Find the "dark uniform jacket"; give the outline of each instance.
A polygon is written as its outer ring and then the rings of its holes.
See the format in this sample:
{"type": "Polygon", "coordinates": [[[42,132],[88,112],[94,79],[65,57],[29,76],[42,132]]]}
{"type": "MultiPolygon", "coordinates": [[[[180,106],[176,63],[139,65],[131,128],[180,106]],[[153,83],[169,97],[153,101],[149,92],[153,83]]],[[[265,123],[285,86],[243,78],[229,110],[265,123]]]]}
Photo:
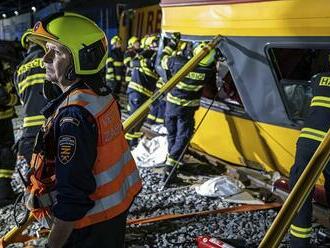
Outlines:
{"type": "Polygon", "coordinates": [[[132,69],[131,62],[139,52],[139,51],[133,49],[129,49],[125,51],[124,55],[124,59],[123,61],[124,65],[126,68],[125,82],[129,83],[131,81],[132,69]]]}
{"type": "Polygon", "coordinates": [[[0,120],[9,119],[16,117],[16,113],[14,107],[17,103],[18,102],[18,98],[16,94],[15,88],[11,79],[12,75],[10,75],[8,71],[6,71],[2,70],[1,72],[0,70],[0,100],[1,98],[0,105],[0,120]]]}
{"type": "Polygon", "coordinates": [[[109,55],[106,61],[106,81],[108,86],[110,86],[114,84],[116,85],[117,89],[113,89],[116,91],[120,90],[117,88],[121,86],[120,85],[124,78],[123,55],[124,55],[120,48],[116,48],[109,51],[109,55]]]}
{"type": "Polygon", "coordinates": [[[45,118],[40,112],[42,108],[46,105],[47,101],[42,94],[43,87],[45,80],[45,70],[43,65],[42,58],[45,52],[38,46],[32,46],[28,51],[27,55],[22,62],[18,67],[14,75],[14,82],[21,101],[23,105],[23,138],[28,137],[35,137],[38,131],[44,122],[45,118]]]}
{"type": "Polygon", "coordinates": [[[312,98],[308,114],[305,120],[304,127],[301,132],[297,145],[309,150],[313,153],[323,138],[330,127],[330,73],[320,73],[313,77],[312,82],[312,86],[313,98],[312,98]]]}
{"type": "Polygon", "coordinates": [[[148,97],[152,95],[156,87],[156,83],[159,77],[155,70],[155,66],[156,52],[148,49],[143,51],[133,59],[131,63],[133,68],[132,73],[132,77],[128,87],[127,93],[129,94],[135,91],[148,97]]]}
{"type": "MultiPolygon", "coordinates": [[[[174,115],[183,111],[195,111],[199,107],[200,103],[200,99],[202,94],[203,85],[215,79],[215,71],[212,66],[204,67],[199,65],[192,71],[169,92],[166,99],[167,103],[169,103],[170,110],[169,113],[174,115]]],[[[170,56],[169,50],[172,50],[168,47],[166,47],[163,52],[161,56],[161,64],[162,68],[168,71],[171,76],[175,75],[188,61],[186,57],[179,55],[170,56]]]]}

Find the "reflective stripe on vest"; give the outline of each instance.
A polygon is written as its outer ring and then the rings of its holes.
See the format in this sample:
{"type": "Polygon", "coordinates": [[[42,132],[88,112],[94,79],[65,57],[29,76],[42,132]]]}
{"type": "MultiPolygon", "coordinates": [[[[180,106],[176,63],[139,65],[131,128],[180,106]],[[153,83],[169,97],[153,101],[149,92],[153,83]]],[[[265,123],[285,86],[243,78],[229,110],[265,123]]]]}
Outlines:
{"type": "Polygon", "coordinates": [[[170,93],[168,93],[167,96],[167,101],[177,105],[189,107],[198,107],[200,103],[200,99],[190,100],[182,99],[178,97],[174,96],[170,93]]]}
{"type": "Polygon", "coordinates": [[[135,196],[141,189],[142,185],[140,177],[128,145],[124,137],[119,111],[111,95],[105,96],[99,96],[90,90],[76,90],[69,95],[60,108],[70,105],[78,105],[83,107],[89,111],[94,117],[97,123],[98,129],[98,134],[97,157],[93,169],[93,173],[97,186],[96,191],[89,196],[95,203],[94,207],[80,220],[75,222],[75,228],[81,228],[101,222],[112,218],[126,211],[131,204],[135,196]]]}

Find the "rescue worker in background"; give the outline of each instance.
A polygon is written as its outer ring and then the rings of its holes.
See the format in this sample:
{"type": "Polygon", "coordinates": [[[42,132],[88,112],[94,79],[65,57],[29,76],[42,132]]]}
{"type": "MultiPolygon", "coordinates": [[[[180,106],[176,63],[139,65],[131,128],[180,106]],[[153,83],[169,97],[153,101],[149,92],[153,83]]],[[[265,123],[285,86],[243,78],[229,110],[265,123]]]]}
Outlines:
{"type": "MultiPolygon", "coordinates": [[[[209,54],[202,60],[196,68],[192,71],[167,94],[166,100],[165,123],[168,133],[168,154],[165,164],[164,175],[164,179],[166,179],[174,165],[178,164],[178,169],[183,163],[179,159],[188,141],[189,142],[194,130],[194,117],[195,111],[199,108],[200,100],[202,93],[203,85],[214,79],[215,81],[215,50],[211,50],[209,54]]],[[[161,67],[169,72],[171,76],[175,75],[188,61],[187,57],[180,55],[171,56],[177,48],[181,36],[177,33],[174,33],[168,43],[163,50],[161,57],[161,67]]],[[[201,51],[206,44],[201,42],[193,51],[194,55],[201,51]]],[[[175,172],[173,176],[171,179],[175,179],[175,172]]]]}
{"type": "MultiPolygon", "coordinates": [[[[164,120],[165,112],[166,101],[162,99],[161,99],[159,100],[158,100],[151,106],[149,114],[147,116],[147,122],[152,125],[162,125],[164,124],[164,120]]],[[[158,91],[165,83],[164,81],[160,76],[157,82],[156,83],[156,87],[158,91]]]]}
{"type": "MultiPolygon", "coordinates": [[[[150,111],[147,117],[147,122],[152,125],[163,125],[164,123],[165,115],[166,101],[163,99],[157,101],[151,106],[150,111]]],[[[180,41],[178,45],[178,50],[174,51],[172,55],[180,55],[185,56],[185,54],[184,53],[187,47],[187,43],[183,41],[180,41]]],[[[156,88],[159,90],[165,83],[164,81],[166,81],[161,77],[159,77],[159,79],[156,84],[156,88]]],[[[157,130],[159,129],[155,129],[155,131],[157,130]]]]}
{"type": "Polygon", "coordinates": [[[145,42],[146,44],[146,41],[149,36],[150,35],[145,35],[145,36],[141,38],[140,47],[141,49],[145,49],[146,47],[145,42]]]}
{"type": "Polygon", "coordinates": [[[45,118],[40,112],[43,107],[47,104],[47,100],[42,95],[45,78],[45,69],[43,65],[42,58],[44,55],[43,49],[39,46],[28,41],[27,40],[27,36],[32,33],[32,29],[28,29],[21,37],[21,46],[28,50],[24,59],[18,67],[14,75],[14,83],[21,102],[23,106],[22,114],[23,116],[23,132],[21,137],[18,142],[18,158],[24,162],[24,159],[29,164],[31,159],[35,138],[41,126],[43,125],[45,118]]]}
{"type": "MultiPolygon", "coordinates": [[[[322,73],[315,75],[312,79],[312,86],[313,98],[312,98],[308,114],[305,119],[303,128],[302,129],[296,145],[296,152],[294,166],[291,168],[289,181],[291,190],[292,189],[323,139],[330,126],[330,73],[322,73]]],[[[290,231],[291,238],[290,243],[291,247],[297,247],[301,248],[306,247],[311,247],[310,243],[312,231],[312,197],[313,193],[311,193],[306,200],[304,204],[291,224],[290,231]]],[[[328,164],[323,172],[325,180],[324,186],[326,193],[328,205],[330,208],[330,164],[328,164]]]]}
{"type": "Polygon", "coordinates": [[[12,119],[16,117],[16,113],[14,107],[17,104],[18,100],[12,80],[12,72],[9,63],[1,59],[0,64],[0,206],[6,205],[10,203],[14,200],[15,196],[11,186],[11,178],[14,171],[16,158],[11,148],[14,144],[14,133],[13,128],[12,119]]]}
{"type": "Polygon", "coordinates": [[[43,60],[46,71],[46,79],[59,86],[63,93],[57,98],[49,103],[42,112],[47,119],[39,134],[34,150],[34,155],[31,162],[32,166],[31,185],[27,188],[30,195],[27,202],[27,206],[38,219],[51,226],[51,230],[48,240],[48,247],[124,247],[124,240],[126,225],[126,220],[129,207],[142,186],[138,171],[131,155],[128,143],[125,139],[117,105],[109,89],[105,83],[103,70],[105,66],[108,51],[107,40],[103,31],[92,20],[77,14],[64,12],[55,14],[40,22],[36,23],[32,33],[28,39],[43,46],[47,50],[43,60]],[[54,215],[53,221],[48,217],[54,215]]]}
{"type": "Polygon", "coordinates": [[[106,78],[107,86],[111,88],[112,92],[112,93],[117,100],[119,100],[119,94],[121,89],[122,81],[124,81],[124,74],[123,58],[124,54],[122,50],[122,41],[120,37],[116,35],[111,39],[110,44],[110,48],[109,55],[106,61],[106,78]]]}
{"type": "Polygon", "coordinates": [[[132,59],[134,59],[136,55],[140,52],[140,44],[139,40],[136,36],[132,36],[128,41],[127,48],[124,54],[124,58],[123,62],[126,69],[125,78],[125,86],[123,87],[125,90],[126,93],[128,83],[131,81],[132,69],[130,64],[131,64],[132,59]]]}
{"type": "MultiPolygon", "coordinates": [[[[156,87],[156,83],[159,78],[158,74],[155,71],[155,62],[157,53],[158,43],[158,36],[154,35],[147,38],[145,45],[146,45],[146,49],[139,54],[131,63],[133,68],[131,80],[128,85],[127,93],[128,97],[129,111],[130,115],[134,113],[153,93],[156,87]]],[[[138,140],[143,134],[140,129],[143,124],[143,120],[128,132],[125,136],[128,141],[132,147],[138,145],[138,140]]]]}

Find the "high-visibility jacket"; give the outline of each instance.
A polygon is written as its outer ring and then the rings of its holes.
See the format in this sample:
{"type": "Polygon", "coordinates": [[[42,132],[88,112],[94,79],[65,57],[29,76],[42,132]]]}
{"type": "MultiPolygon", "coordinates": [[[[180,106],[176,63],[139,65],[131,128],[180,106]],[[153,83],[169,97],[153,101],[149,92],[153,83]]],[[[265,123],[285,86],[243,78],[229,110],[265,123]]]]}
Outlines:
{"type": "MultiPolygon", "coordinates": [[[[111,219],[127,210],[135,197],[141,189],[142,185],[140,177],[128,145],[124,137],[122,125],[120,119],[120,114],[116,103],[111,95],[103,96],[96,95],[92,90],[86,89],[76,89],[71,92],[57,109],[54,115],[48,119],[45,125],[45,132],[50,129],[52,125],[52,121],[61,110],[64,107],[76,105],[83,107],[93,115],[97,124],[98,132],[97,156],[93,166],[93,174],[97,186],[95,192],[90,195],[90,199],[94,201],[95,205],[87,213],[83,218],[75,222],[75,228],[81,228],[111,219]]],[[[31,182],[30,191],[34,193],[37,197],[47,199],[53,197],[44,197],[45,194],[56,191],[54,174],[55,168],[54,158],[43,157],[47,152],[42,151],[34,155],[31,164],[34,165],[34,173],[31,177],[31,182]]],[[[44,211],[50,211],[46,204],[43,204],[44,211]]],[[[37,211],[33,211],[36,215],[38,217],[37,211]]]]}
{"type": "Polygon", "coordinates": [[[14,75],[14,83],[22,104],[23,106],[23,132],[22,137],[34,137],[37,133],[45,121],[45,117],[40,113],[41,109],[45,106],[47,102],[42,93],[46,75],[45,74],[45,70],[42,59],[44,52],[41,47],[36,45],[31,47],[28,51],[27,55],[22,62],[18,67],[14,75]]]}

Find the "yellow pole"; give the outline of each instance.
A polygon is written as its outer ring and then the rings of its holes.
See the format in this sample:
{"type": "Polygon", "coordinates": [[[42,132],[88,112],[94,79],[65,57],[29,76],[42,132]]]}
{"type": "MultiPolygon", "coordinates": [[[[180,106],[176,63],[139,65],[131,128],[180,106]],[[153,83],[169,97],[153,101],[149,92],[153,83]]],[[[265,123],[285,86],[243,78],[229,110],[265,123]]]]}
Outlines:
{"type": "MultiPolygon", "coordinates": [[[[197,54],[191,59],[160,89],[156,92],[142,105],[127,119],[124,121],[123,125],[124,129],[124,133],[126,133],[144,118],[144,116],[148,113],[149,107],[155,101],[160,97],[164,95],[169,91],[184,77],[197,66],[197,64],[221,41],[221,36],[216,36],[213,40],[209,42],[207,46],[206,46],[197,54]]],[[[2,246],[4,247],[12,241],[14,241],[17,236],[28,226],[35,220],[31,213],[26,223],[21,227],[15,227],[4,236],[0,241],[2,241],[4,245],[2,246]]]]}
{"type": "Polygon", "coordinates": [[[302,206],[308,196],[311,192],[317,181],[320,175],[330,160],[330,129],[329,129],[324,139],[321,143],[308,164],[286,200],[277,216],[258,247],[263,248],[273,248],[278,247],[283,238],[287,231],[293,219],[302,206]]]}
{"type": "Polygon", "coordinates": [[[179,82],[191,71],[195,68],[198,64],[221,40],[221,36],[219,35],[209,42],[207,46],[203,47],[203,49],[188,61],[173,77],[156,92],[145,102],[130,116],[124,121],[123,125],[125,134],[127,132],[143,119],[147,114],[152,103],[153,103],[158,99],[163,96],[175,86],[179,82]]]}
{"type": "Polygon", "coordinates": [[[31,224],[32,224],[35,219],[31,213],[30,214],[27,221],[19,227],[15,227],[3,236],[0,240],[0,248],[3,248],[12,243],[14,243],[17,237],[31,224]]]}

